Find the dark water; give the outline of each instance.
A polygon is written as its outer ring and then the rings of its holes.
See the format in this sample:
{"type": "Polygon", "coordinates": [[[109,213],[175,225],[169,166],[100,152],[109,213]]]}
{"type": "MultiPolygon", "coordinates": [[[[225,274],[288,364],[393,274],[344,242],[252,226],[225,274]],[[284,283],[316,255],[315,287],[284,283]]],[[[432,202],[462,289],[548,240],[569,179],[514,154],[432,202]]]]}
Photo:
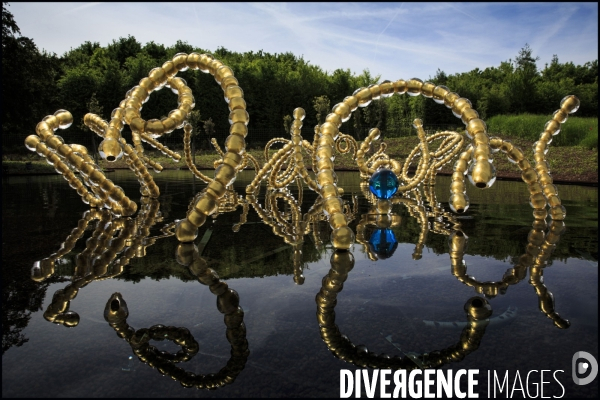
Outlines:
{"type": "MultiPolygon", "coordinates": [[[[467,214],[453,221],[439,214],[422,217],[418,210],[431,210],[431,198],[422,193],[422,203],[395,204],[393,233],[398,243],[394,251],[381,251],[377,262],[366,242],[392,222],[383,220],[360,224],[370,207],[362,193],[356,173],[339,173],[339,182],[354,219],[350,226],[361,231],[364,244],[356,243],[351,251],[355,261],[342,287],[329,292],[328,308],[318,312],[316,298],[323,288],[325,275],[341,274],[332,260],[328,224],[322,220],[294,246],[282,236],[293,233],[293,227],[276,229],[264,223],[252,206],[238,232],[231,228],[240,222],[241,206],[204,224],[195,243],[201,256],[238,295],[245,328],[228,329],[217,305],[217,296],[176,260],[177,239],[161,228],[184,216],[194,195],[205,186],[186,172],[165,172],[155,177],[162,194],[152,213],[154,223],[145,234],[123,243],[126,249],[107,260],[109,280],[94,275],[93,267],[76,267],[89,253],[109,257],[103,250],[118,247],[118,231],[105,233],[118,224],[105,215],[102,224],[88,214],[89,221],[71,250],[55,261],[54,273],[40,283],[30,279],[34,263],[54,255],[78,226],[85,227],[86,206],[60,176],[13,177],[3,180],[2,247],[3,273],[2,396],[14,397],[340,397],[340,370],[369,366],[384,369],[390,362],[383,353],[409,363],[411,368],[436,359],[443,370],[479,369],[477,393],[487,398],[488,374],[508,378],[508,387],[495,397],[553,396],[566,398],[598,396],[598,378],[584,387],[573,383],[572,358],[577,351],[586,351],[598,360],[598,192],[596,187],[559,186],[559,194],[567,210],[566,228],[547,263],[538,269],[519,266],[519,258],[531,248],[533,219],[525,183],[499,181],[487,192],[468,188],[472,205],[467,214]],[[179,355],[160,364],[165,374],[138,359],[129,341],[120,338],[102,315],[117,291],[128,306],[127,325],[157,350],[179,355]],[[448,237],[458,221],[469,242],[464,257],[467,275],[451,270],[448,237]],[[464,308],[476,296],[488,302],[493,313],[487,326],[469,323],[464,308]],[[47,321],[69,310],[80,316],[77,326],[71,328],[47,321]],[[222,386],[212,390],[182,387],[181,381],[205,386],[220,380],[222,386]],[[335,319],[336,329],[320,329],[318,316],[335,319]],[[561,330],[548,315],[558,322],[567,319],[571,326],[561,330]],[[175,337],[187,339],[186,346],[175,345],[175,337]],[[145,249],[127,253],[132,243],[145,249]],[[189,335],[198,343],[194,350],[189,335]]],[[[131,173],[116,171],[108,176],[139,204],[138,185],[131,173]]],[[[448,180],[438,177],[437,199],[447,211],[448,180]]],[[[277,201],[282,224],[297,206],[283,197],[277,201]]],[[[305,186],[300,213],[306,214],[317,198],[305,186]]],[[[252,175],[241,175],[235,183],[240,195],[252,175]]],[[[260,210],[266,208],[263,187],[260,210]]],[[[300,198],[295,184],[291,194],[300,198]]]]}

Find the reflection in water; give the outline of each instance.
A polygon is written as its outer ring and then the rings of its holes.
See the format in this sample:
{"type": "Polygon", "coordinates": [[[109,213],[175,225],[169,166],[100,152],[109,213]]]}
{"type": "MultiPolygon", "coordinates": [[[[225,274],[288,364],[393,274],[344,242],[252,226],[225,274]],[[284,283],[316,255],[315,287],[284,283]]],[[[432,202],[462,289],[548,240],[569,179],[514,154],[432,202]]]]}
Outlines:
{"type": "Polygon", "coordinates": [[[404,353],[404,357],[398,356],[391,357],[386,354],[379,355],[368,351],[366,346],[353,344],[348,337],[342,334],[335,322],[335,308],[337,304],[337,296],[343,289],[343,285],[354,266],[354,258],[351,252],[338,250],[331,256],[331,268],[328,273],[323,279],[323,285],[316,297],[317,307],[317,318],[322,338],[328,348],[336,357],[360,367],[364,368],[368,367],[378,369],[415,369],[436,368],[448,363],[462,361],[465,356],[478,349],[493,310],[485,298],[474,297],[466,301],[464,308],[467,315],[467,326],[463,329],[458,343],[445,349],[431,351],[422,354],[404,353]]]}
{"type": "MultiPolygon", "coordinates": [[[[560,328],[569,328],[569,322],[556,314],[553,295],[543,283],[542,274],[565,228],[564,222],[554,220],[547,224],[543,215],[534,219],[524,254],[499,282],[480,282],[468,275],[464,257],[468,239],[457,219],[437,203],[433,185],[426,185],[390,199],[377,199],[369,193],[365,193],[371,207],[357,219],[358,208],[356,196],[343,208],[347,220],[356,220],[356,237],[371,261],[391,257],[398,245],[392,229],[401,225],[402,218],[391,210],[400,203],[421,227],[412,259],[419,260],[429,232],[448,237],[451,275],[485,297],[472,297],[465,302],[466,321],[457,343],[449,347],[420,354],[407,352],[391,357],[385,354],[377,355],[361,345],[354,345],[339,329],[335,323],[337,297],[354,266],[354,256],[350,250],[336,250],[331,257],[331,267],[316,298],[318,320],[321,336],[327,347],[337,357],[361,367],[402,369],[435,368],[451,362],[458,362],[479,348],[493,311],[487,299],[507,292],[507,288],[524,280],[529,269],[529,283],[534,287],[539,300],[539,309],[560,328]]],[[[127,323],[129,312],[124,298],[118,293],[113,294],[105,305],[104,318],[122,339],[126,341],[141,361],[178,381],[185,387],[213,389],[232,383],[245,367],[249,352],[243,311],[239,304],[239,295],[222,281],[194,243],[179,243],[174,259],[182,265],[217,297],[217,308],[224,316],[227,339],[231,346],[231,357],[224,367],[215,374],[202,375],[187,371],[176,364],[191,360],[198,352],[198,344],[188,328],[157,325],[136,330],[127,323]],[[176,354],[159,351],[150,341],[166,339],[182,347],[176,354]]],[[[151,227],[163,221],[158,201],[143,198],[143,205],[137,217],[115,217],[106,210],[87,210],[76,227],[62,244],[59,251],[35,263],[32,272],[32,280],[43,282],[55,274],[55,263],[72,250],[85,231],[95,220],[95,225],[84,249],[76,257],[76,264],[71,284],[56,291],[44,315],[46,320],[69,327],[78,326],[80,316],[69,309],[70,303],[82,288],[94,281],[118,277],[134,257],[144,258],[147,249],[159,239],[173,235],[174,221],[162,226],[162,235],[150,237],[151,227]]],[[[306,213],[302,213],[301,204],[287,188],[278,189],[268,188],[262,207],[254,193],[243,198],[231,191],[225,194],[214,218],[242,207],[240,222],[233,225],[234,232],[246,223],[250,205],[267,226],[293,248],[294,281],[300,285],[304,282],[301,246],[305,236],[315,236],[318,223],[326,218],[322,200],[319,196],[306,213]]],[[[188,207],[194,207],[195,197],[188,207]]],[[[360,188],[366,192],[364,181],[360,188]]]]}
{"type": "Polygon", "coordinates": [[[82,236],[91,221],[97,220],[96,227],[90,238],[86,242],[86,247],[76,258],[76,264],[72,282],[63,289],[58,290],[54,295],[51,303],[44,314],[44,319],[69,327],[73,327],[78,325],[80,318],[76,312],[69,310],[70,303],[77,295],[80,289],[94,281],[112,278],[120,275],[133,257],[145,257],[147,247],[155,243],[157,239],[174,235],[170,230],[174,227],[173,223],[168,224],[162,228],[164,234],[156,237],[149,237],[151,227],[162,220],[159,209],[161,204],[155,199],[143,198],[144,203],[140,212],[136,218],[122,217],[115,218],[106,210],[94,210],[86,211],[76,227],[62,244],[59,251],[46,258],[35,263],[31,271],[32,279],[38,282],[42,282],[54,274],[56,261],[74,249],[76,243],[82,236]],[[119,254],[120,258],[115,259],[119,254]]]}

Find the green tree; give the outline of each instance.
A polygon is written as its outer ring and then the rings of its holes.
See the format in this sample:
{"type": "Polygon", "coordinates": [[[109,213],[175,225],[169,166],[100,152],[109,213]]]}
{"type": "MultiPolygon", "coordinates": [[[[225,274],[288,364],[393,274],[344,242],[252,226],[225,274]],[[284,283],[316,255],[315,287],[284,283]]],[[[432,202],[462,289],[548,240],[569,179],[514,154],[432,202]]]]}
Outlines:
{"type": "Polygon", "coordinates": [[[325,118],[330,110],[330,100],[326,95],[322,95],[314,98],[313,103],[313,107],[317,113],[316,115],[319,126],[325,122],[325,118]]]}
{"type": "Polygon", "coordinates": [[[3,100],[2,111],[2,127],[3,133],[7,133],[24,135],[32,132],[38,122],[45,116],[53,113],[59,108],[56,93],[56,80],[60,71],[60,62],[56,55],[38,51],[37,47],[31,39],[20,35],[20,31],[14,18],[7,8],[9,3],[2,3],[2,96],[3,100]]]}
{"type": "Polygon", "coordinates": [[[291,115],[288,114],[283,117],[283,123],[286,134],[290,134],[292,119],[291,115]]]}

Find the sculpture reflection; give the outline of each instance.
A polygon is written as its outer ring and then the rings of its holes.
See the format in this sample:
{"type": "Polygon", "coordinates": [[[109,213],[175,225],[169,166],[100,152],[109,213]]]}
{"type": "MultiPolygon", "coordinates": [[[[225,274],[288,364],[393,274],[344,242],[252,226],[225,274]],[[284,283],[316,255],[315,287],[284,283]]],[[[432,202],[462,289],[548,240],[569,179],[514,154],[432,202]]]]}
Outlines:
{"type": "MultiPolygon", "coordinates": [[[[195,387],[199,389],[215,389],[233,383],[238,375],[244,369],[249,353],[245,326],[243,322],[244,313],[239,304],[239,297],[235,291],[227,288],[227,284],[218,280],[214,281],[215,276],[214,271],[206,268],[203,273],[195,266],[193,270],[198,272],[198,278],[201,283],[206,284],[213,282],[210,286],[211,292],[217,294],[217,307],[224,316],[224,320],[226,327],[226,337],[231,345],[231,357],[223,368],[216,373],[204,375],[186,371],[174,364],[190,361],[198,352],[199,346],[193,336],[187,328],[179,328],[170,326],[156,325],[136,330],[126,322],[129,315],[127,304],[120,293],[115,293],[109,298],[104,311],[104,318],[116,332],[118,336],[128,342],[138,359],[163,374],[177,381],[184,387],[195,387]],[[161,341],[165,339],[170,340],[182,348],[176,354],[160,351],[154,346],[150,344],[150,340],[161,341]]],[[[193,256],[196,261],[200,258],[193,256]]]]}
{"type": "Polygon", "coordinates": [[[76,312],[69,310],[70,303],[77,295],[79,290],[94,281],[112,278],[120,275],[133,257],[145,257],[147,247],[153,245],[158,238],[172,236],[173,222],[162,227],[163,235],[155,237],[149,237],[151,227],[163,219],[160,213],[160,203],[156,200],[146,198],[139,213],[135,219],[124,217],[115,218],[106,210],[94,210],[86,211],[76,227],[63,243],[59,251],[46,258],[35,263],[31,271],[32,279],[38,282],[42,282],[54,273],[55,261],[73,250],[76,243],[83,235],[90,222],[97,220],[95,228],[91,236],[86,242],[86,247],[76,258],[76,264],[72,282],[64,288],[55,292],[51,303],[44,313],[44,319],[69,327],[77,326],[80,318],[76,312]]]}
{"type": "Polygon", "coordinates": [[[378,355],[369,351],[366,346],[353,344],[348,337],[342,334],[335,322],[335,309],[338,295],[343,289],[343,285],[354,266],[354,257],[350,251],[335,251],[331,257],[331,268],[328,273],[323,279],[322,287],[316,297],[317,307],[317,318],[322,338],[328,348],[336,357],[360,367],[364,368],[368,367],[378,369],[398,369],[437,368],[451,362],[460,362],[465,356],[478,349],[492,313],[491,306],[485,298],[479,297],[474,297],[466,301],[464,308],[468,321],[467,325],[462,331],[459,342],[455,345],[444,349],[431,351],[418,355],[406,353],[404,357],[398,356],[391,357],[386,354],[378,355]]]}

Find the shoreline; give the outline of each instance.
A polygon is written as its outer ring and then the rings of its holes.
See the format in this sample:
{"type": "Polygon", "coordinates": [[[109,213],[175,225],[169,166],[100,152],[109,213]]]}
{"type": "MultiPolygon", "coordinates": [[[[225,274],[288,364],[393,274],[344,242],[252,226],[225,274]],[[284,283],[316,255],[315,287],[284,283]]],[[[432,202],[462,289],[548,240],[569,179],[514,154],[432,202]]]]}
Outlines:
{"type": "MultiPolygon", "coordinates": [[[[555,179],[553,176],[553,183],[563,185],[575,185],[593,187],[598,187],[598,178],[596,174],[595,180],[586,179],[582,180],[570,179],[566,179],[558,175],[555,179]]],[[[56,175],[60,175],[56,172],[26,172],[22,171],[10,172],[7,173],[3,171],[2,176],[3,179],[13,176],[33,176],[56,175]]],[[[516,173],[497,173],[497,180],[508,181],[522,181],[520,174],[516,173]]],[[[186,167],[182,167],[178,168],[166,168],[162,171],[171,171],[190,170],[186,167]]],[[[110,168],[103,171],[105,173],[115,172],[117,170],[130,170],[127,168],[110,168]]],[[[358,169],[342,168],[336,170],[338,171],[351,172],[358,172],[358,169]]],[[[437,175],[442,176],[451,176],[453,172],[438,171],[437,175]]],[[[201,170],[210,170],[214,171],[214,168],[206,168],[196,167],[201,170]]],[[[253,168],[247,168],[248,172],[253,168]]],[[[309,167],[308,171],[312,171],[309,167]]]]}

